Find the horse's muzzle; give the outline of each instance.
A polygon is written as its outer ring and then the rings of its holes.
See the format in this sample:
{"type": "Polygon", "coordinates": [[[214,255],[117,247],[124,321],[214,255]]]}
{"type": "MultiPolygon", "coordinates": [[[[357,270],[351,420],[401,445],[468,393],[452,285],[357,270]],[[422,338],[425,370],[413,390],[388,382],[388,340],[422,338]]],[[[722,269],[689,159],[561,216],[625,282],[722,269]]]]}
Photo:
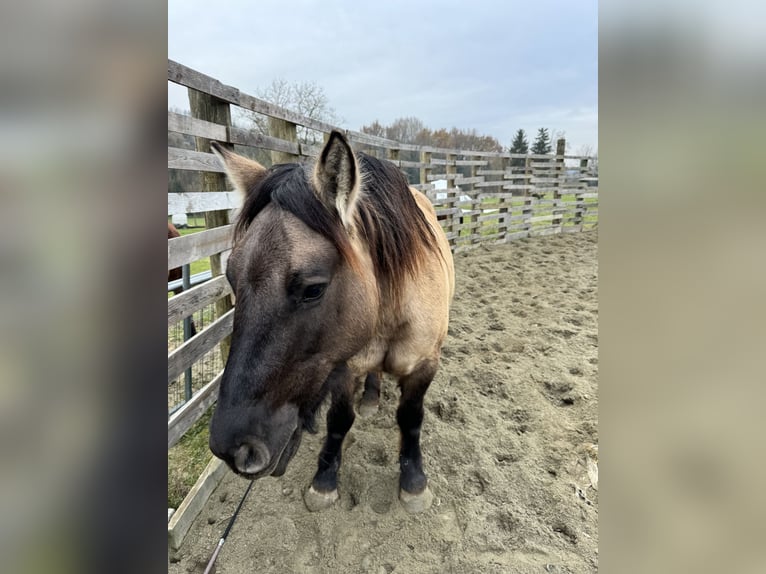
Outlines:
{"type": "Polygon", "coordinates": [[[265,445],[259,440],[252,437],[248,437],[245,442],[234,451],[233,464],[237,471],[245,475],[255,475],[267,467],[271,461],[271,457],[269,452],[265,445]]]}

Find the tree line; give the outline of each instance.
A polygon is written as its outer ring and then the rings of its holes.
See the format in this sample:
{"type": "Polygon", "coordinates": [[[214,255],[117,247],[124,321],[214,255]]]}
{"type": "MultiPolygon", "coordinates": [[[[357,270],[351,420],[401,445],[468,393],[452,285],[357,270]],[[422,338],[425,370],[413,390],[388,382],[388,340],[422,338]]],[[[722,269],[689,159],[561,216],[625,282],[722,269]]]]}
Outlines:
{"type": "Polygon", "coordinates": [[[368,125],[361,126],[360,132],[408,144],[421,145],[426,145],[435,147],[494,152],[503,152],[503,145],[493,136],[478,134],[475,129],[465,130],[453,127],[449,130],[445,128],[433,129],[426,127],[421,120],[415,117],[396,118],[390,125],[383,125],[377,120],[368,125]]]}
{"type": "MultiPolygon", "coordinates": [[[[510,148],[505,148],[498,139],[490,135],[480,134],[474,129],[461,129],[456,127],[432,129],[424,125],[423,121],[415,117],[402,117],[394,120],[388,125],[383,125],[377,120],[360,128],[361,133],[409,144],[476,151],[501,152],[509,150],[513,153],[530,153],[524,130],[519,130],[510,148]]],[[[273,80],[268,86],[255,90],[258,97],[269,102],[295,111],[304,116],[334,125],[342,123],[342,119],[330,104],[323,88],[315,82],[289,82],[281,78],[273,80]]],[[[234,119],[235,123],[262,133],[268,133],[268,122],[266,117],[246,110],[237,110],[237,115],[234,119]]],[[[552,140],[547,128],[539,128],[537,137],[531,149],[531,153],[540,154],[552,153],[552,140]]],[[[322,142],[321,134],[303,127],[298,127],[298,137],[301,142],[315,145],[322,142]]],[[[563,132],[556,132],[556,138],[565,136],[563,132]]]]}

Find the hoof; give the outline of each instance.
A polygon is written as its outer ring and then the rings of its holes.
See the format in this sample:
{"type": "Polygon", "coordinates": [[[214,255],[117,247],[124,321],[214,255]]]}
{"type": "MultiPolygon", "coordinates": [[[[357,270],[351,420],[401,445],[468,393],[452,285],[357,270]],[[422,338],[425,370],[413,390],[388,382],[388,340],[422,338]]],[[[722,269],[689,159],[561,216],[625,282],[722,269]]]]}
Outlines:
{"type": "Polygon", "coordinates": [[[324,493],[316,491],[311,485],[310,488],[305,492],[304,501],[309,511],[314,512],[328,508],[333,505],[336,500],[338,500],[339,496],[337,489],[330,492],[324,493]]]}
{"type": "Polygon", "coordinates": [[[359,404],[358,413],[362,418],[368,418],[374,415],[378,412],[379,407],[377,403],[365,403],[363,402],[359,404]]]}
{"type": "Polygon", "coordinates": [[[432,504],[434,497],[427,485],[423,492],[416,494],[409,493],[402,489],[401,488],[399,498],[402,505],[407,512],[412,513],[418,513],[427,510],[432,504]]]}

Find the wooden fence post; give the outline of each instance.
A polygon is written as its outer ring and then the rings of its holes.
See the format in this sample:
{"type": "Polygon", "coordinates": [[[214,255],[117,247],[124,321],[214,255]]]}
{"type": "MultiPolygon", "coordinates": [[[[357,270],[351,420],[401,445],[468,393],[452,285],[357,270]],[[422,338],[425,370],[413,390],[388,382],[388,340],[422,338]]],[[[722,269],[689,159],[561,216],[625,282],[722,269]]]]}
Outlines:
{"type": "MultiPolygon", "coordinates": [[[[269,135],[276,138],[294,143],[298,143],[297,130],[297,125],[291,122],[273,117],[268,117],[269,131],[269,135]]],[[[297,161],[299,157],[298,155],[286,152],[271,150],[272,165],[284,163],[291,163],[297,161]]]]}
{"type": "Polygon", "coordinates": [[[397,167],[401,170],[399,163],[400,159],[400,150],[396,148],[387,148],[386,151],[387,155],[387,159],[394,163],[397,167]]]}
{"type": "MultiPolygon", "coordinates": [[[[584,218],[583,217],[585,206],[584,200],[581,194],[587,191],[587,186],[586,189],[578,188],[576,196],[576,201],[573,225],[580,231],[582,231],[584,218]]],[[[581,158],[579,169],[580,174],[588,172],[588,168],[589,158],[581,158]]]]}
{"type": "MultiPolygon", "coordinates": [[[[498,223],[498,232],[501,234],[497,241],[505,241],[508,233],[508,224],[507,217],[512,214],[512,209],[510,215],[507,205],[511,204],[511,197],[504,197],[506,191],[508,191],[508,195],[512,196],[513,190],[505,190],[501,187],[499,191],[500,197],[500,203],[498,223]]],[[[503,172],[507,172],[510,168],[511,161],[509,157],[501,157],[501,168],[503,172]]]]}
{"type": "MultiPolygon", "coordinates": [[[[455,180],[457,172],[456,161],[458,155],[451,153],[446,153],[446,160],[445,171],[447,183],[447,200],[449,203],[449,209],[453,210],[457,209],[457,203],[459,199],[455,180]],[[450,192],[454,195],[450,198],[450,192]]],[[[449,239],[450,244],[454,247],[457,241],[457,236],[459,235],[460,223],[459,213],[451,213],[449,216],[448,232],[454,236],[449,239]]]]}
{"type": "Polygon", "coordinates": [[[420,161],[423,165],[420,169],[420,184],[426,184],[431,183],[427,180],[431,174],[432,169],[431,166],[431,152],[421,151],[420,156],[420,161]]]}
{"type": "Polygon", "coordinates": [[[550,224],[554,227],[558,226],[557,233],[561,233],[563,224],[563,218],[565,210],[561,210],[562,196],[562,192],[563,182],[566,174],[564,154],[565,156],[566,143],[564,138],[557,139],[555,174],[555,182],[554,186],[552,211],[553,217],[550,224]]]}
{"type": "Polygon", "coordinates": [[[531,192],[532,185],[530,176],[532,172],[531,163],[532,161],[530,157],[524,159],[525,188],[523,189],[524,203],[522,209],[522,215],[523,229],[527,236],[530,235],[532,226],[531,222],[533,202],[535,198],[531,192]]]}
{"type": "MultiPolygon", "coordinates": [[[[231,111],[228,103],[208,94],[189,88],[188,93],[192,117],[227,126],[231,126],[231,111]]],[[[226,191],[226,177],[223,173],[202,172],[202,192],[215,192],[226,191]]],[[[205,220],[206,228],[210,229],[229,224],[229,210],[205,211],[205,220]]],[[[223,297],[215,302],[216,318],[220,318],[232,308],[231,297],[223,297]]],[[[220,254],[210,255],[211,276],[215,277],[223,274],[223,263],[220,254]]],[[[211,140],[200,137],[195,137],[197,151],[210,153],[212,151],[210,145],[211,140]]],[[[225,365],[229,352],[231,341],[230,336],[221,340],[220,347],[222,360],[225,365]]]]}

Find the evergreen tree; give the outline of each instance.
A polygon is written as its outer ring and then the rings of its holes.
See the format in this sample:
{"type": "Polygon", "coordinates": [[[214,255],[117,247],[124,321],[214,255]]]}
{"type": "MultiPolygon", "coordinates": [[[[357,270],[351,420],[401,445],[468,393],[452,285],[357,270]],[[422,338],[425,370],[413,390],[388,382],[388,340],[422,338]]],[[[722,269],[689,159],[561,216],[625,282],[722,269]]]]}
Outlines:
{"type": "Polygon", "coordinates": [[[526,135],[523,129],[519,129],[516,133],[510,149],[510,153],[515,153],[524,154],[528,153],[529,148],[528,143],[526,139],[526,135]]]}
{"type": "Polygon", "coordinates": [[[538,131],[537,137],[532,147],[532,153],[537,154],[549,154],[552,149],[550,138],[547,128],[540,128],[538,131]]]}
{"type": "MultiPolygon", "coordinates": [[[[527,154],[529,150],[528,143],[526,139],[526,135],[523,129],[518,129],[511,145],[510,153],[527,154]]],[[[517,167],[525,165],[525,160],[522,158],[511,158],[511,166],[517,167]]]]}

